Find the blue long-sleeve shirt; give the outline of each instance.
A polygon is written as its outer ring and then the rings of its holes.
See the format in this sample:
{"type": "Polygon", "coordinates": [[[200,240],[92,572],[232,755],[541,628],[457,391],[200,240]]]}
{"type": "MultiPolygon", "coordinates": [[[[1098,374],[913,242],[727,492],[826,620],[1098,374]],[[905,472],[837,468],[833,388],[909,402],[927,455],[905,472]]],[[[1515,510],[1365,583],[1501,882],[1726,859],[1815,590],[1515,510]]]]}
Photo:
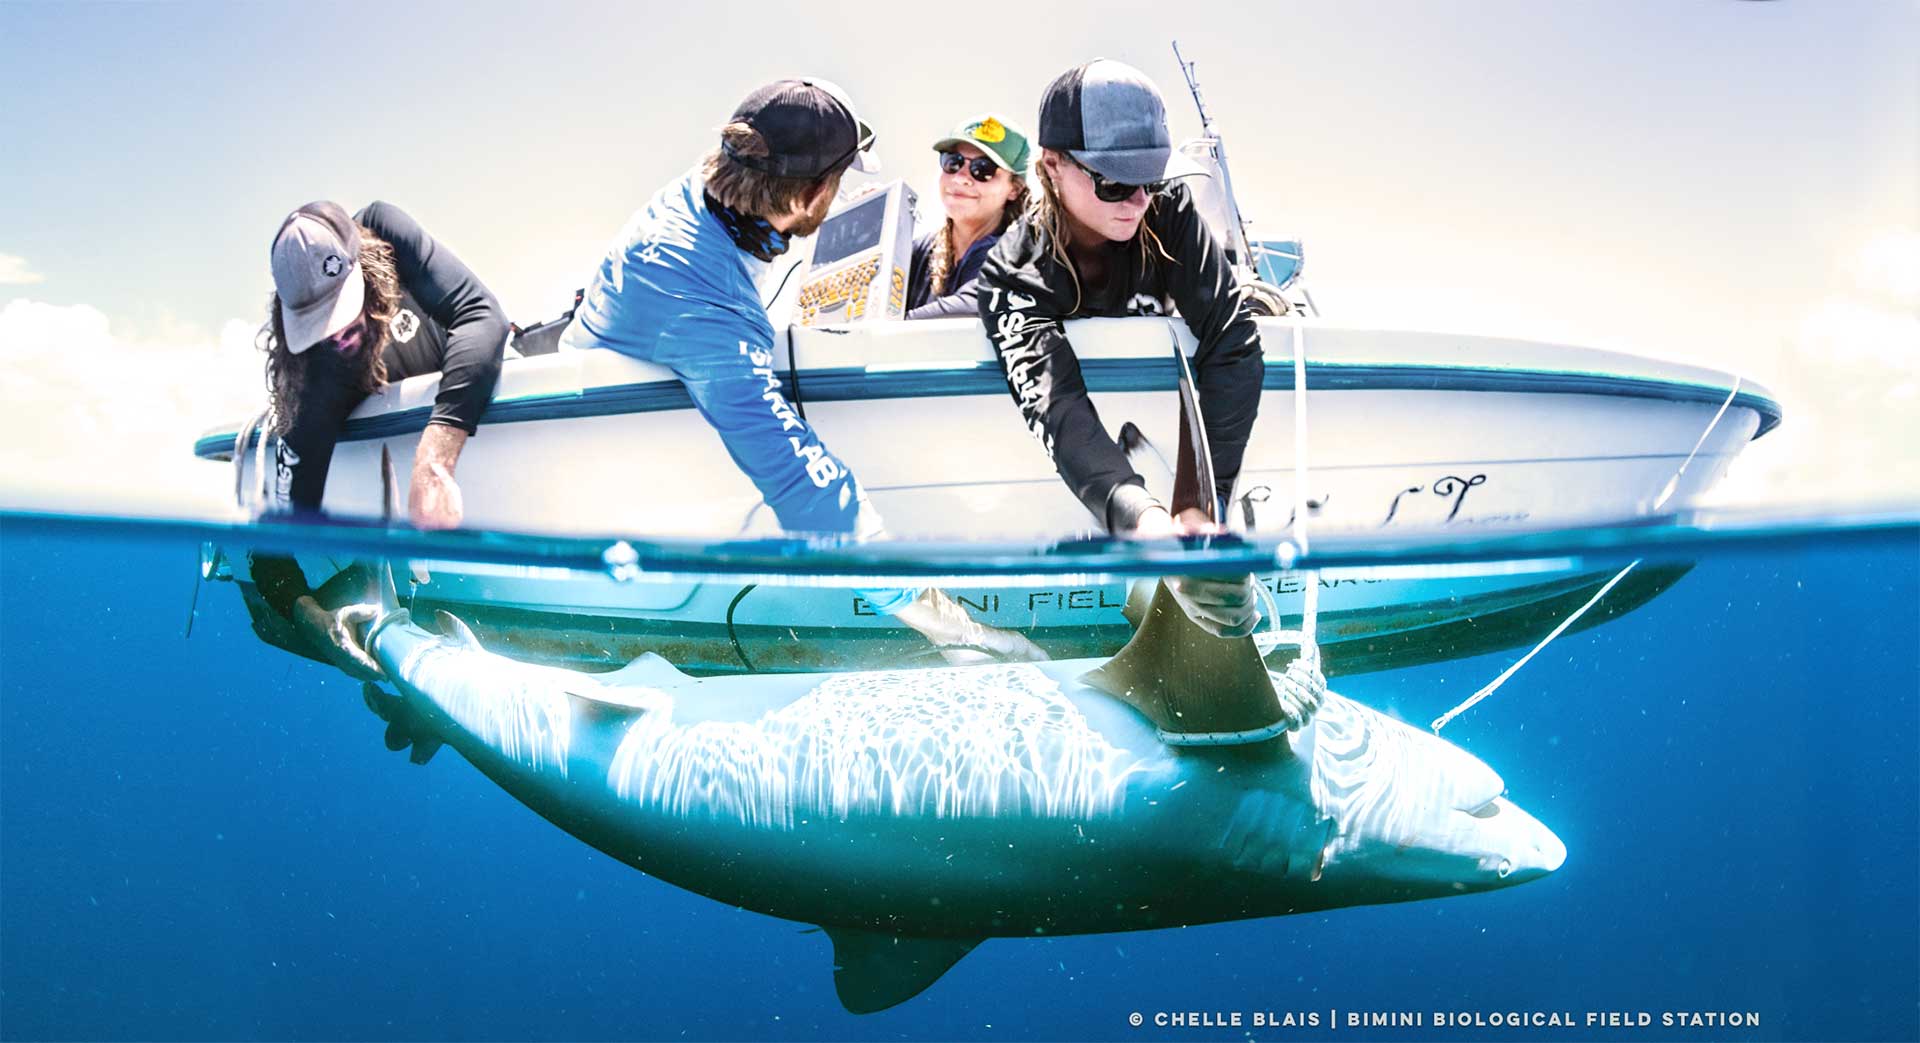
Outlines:
{"type": "MultiPolygon", "coordinates": [[[[561,342],[564,348],[605,348],[671,369],[682,382],[700,413],[718,433],[735,463],[760,491],[786,531],[849,534],[861,532],[863,508],[871,530],[879,526],[850,469],[826,447],[786,397],[774,367],[774,331],[762,305],[748,255],[736,245],[710,207],[697,169],[666,186],[629,220],[593,276],[561,342]]],[[[867,593],[881,611],[896,611],[919,593],[911,590],[867,593]]]]}

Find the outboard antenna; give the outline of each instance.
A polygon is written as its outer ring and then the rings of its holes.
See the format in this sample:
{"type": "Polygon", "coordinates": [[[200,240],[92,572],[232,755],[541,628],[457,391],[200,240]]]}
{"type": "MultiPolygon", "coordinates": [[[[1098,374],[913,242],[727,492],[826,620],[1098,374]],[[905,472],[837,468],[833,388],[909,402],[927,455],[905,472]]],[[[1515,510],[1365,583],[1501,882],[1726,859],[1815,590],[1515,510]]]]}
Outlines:
{"type": "Polygon", "coordinates": [[[1203,134],[1209,137],[1217,137],[1199,85],[1196,73],[1196,63],[1185,60],[1175,39],[1171,44],[1201,120],[1203,134]]]}
{"type": "Polygon", "coordinates": [[[1223,142],[1216,130],[1199,85],[1196,69],[1197,63],[1186,61],[1175,39],[1172,44],[1176,58],[1199,114],[1206,149],[1211,153],[1210,158],[1218,171],[1227,209],[1230,213],[1232,226],[1227,232],[1238,241],[1228,244],[1239,263],[1257,269],[1257,264],[1252,252],[1252,242],[1249,228],[1239,206],[1234,190],[1223,142]]]}

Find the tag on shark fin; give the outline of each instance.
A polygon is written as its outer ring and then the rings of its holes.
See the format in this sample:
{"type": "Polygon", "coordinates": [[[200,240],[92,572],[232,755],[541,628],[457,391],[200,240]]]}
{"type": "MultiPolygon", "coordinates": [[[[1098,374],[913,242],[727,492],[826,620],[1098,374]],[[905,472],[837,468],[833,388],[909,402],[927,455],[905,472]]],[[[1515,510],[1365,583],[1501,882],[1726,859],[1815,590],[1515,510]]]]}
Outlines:
{"type": "Polygon", "coordinates": [[[436,623],[444,635],[452,638],[476,650],[484,650],[478,638],[463,621],[445,610],[436,610],[435,615],[436,623]]]}
{"type": "Polygon", "coordinates": [[[984,939],[925,938],[891,935],[850,928],[828,926],[824,928],[834,946],[836,991],[845,1009],[854,1014],[874,1013],[901,1003],[923,992],[984,939]]]}

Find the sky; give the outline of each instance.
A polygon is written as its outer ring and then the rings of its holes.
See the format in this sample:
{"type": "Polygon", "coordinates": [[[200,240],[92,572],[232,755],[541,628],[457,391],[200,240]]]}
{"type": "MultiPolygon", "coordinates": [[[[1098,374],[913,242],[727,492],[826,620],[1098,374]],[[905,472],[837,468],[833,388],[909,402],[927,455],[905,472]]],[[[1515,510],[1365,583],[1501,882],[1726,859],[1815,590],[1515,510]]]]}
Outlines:
{"type": "Polygon", "coordinates": [[[261,358],[251,347],[271,285],[266,248],[283,214],[308,199],[397,202],[466,260],[523,324],[558,315],[630,212],[697,160],[739,98],[769,79],[807,73],[838,81],[877,131],[884,178],[905,177],[937,211],[931,142],[971,113],[1000,109],[1031,130],[1041,90],[1059,71],[1099,55],[1133,63],[1163,87],[1176,140],[1200,133],[1168,42],[1176,38],[1197,67],[1245,209],[1261,237],[1305,239],[1308,283],[1332,322],[1541,338],[1711,366],[1766,385],[1786,407],[1786,424],[1745,453],[1718,495],[1726,502],[1811,506],[1920,497],[1920,0],[1418,0],[914,5],[891,3],[554,3],[0,3],[0,445],[0,505],[218,513],[231,489],[228,470],[190,457],[193,436],[259,408],[261,358]]]}

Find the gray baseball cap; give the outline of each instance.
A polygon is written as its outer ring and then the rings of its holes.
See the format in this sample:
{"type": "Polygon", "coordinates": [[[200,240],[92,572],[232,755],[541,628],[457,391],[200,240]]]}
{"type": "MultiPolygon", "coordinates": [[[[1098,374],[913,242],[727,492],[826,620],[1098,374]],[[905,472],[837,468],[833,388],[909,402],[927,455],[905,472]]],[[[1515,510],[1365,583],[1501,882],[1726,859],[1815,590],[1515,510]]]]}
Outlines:
{"type": "Polygon", "coordinates": [[[357,225],[341,206],[323,200],[304,205],[285,218],[271,247],[271,265],[288,351],[298,355],[348,326],[361,314],[365,297],[365,284],[360,264],[361,238],[357,225]]]}
{"type": "Polygon", "coordinates": [[[1070,153],[1078,161],[1107,179],[1125,184],[1139,185],[1204,173],[1201,167],[1172,147],[1162,96],[1153,82],[1137,69],[1117,61],[1101,58],[1071,69],[1051,82],[1042,98],[1037,141],[1042,147],[1070,153]]]}

